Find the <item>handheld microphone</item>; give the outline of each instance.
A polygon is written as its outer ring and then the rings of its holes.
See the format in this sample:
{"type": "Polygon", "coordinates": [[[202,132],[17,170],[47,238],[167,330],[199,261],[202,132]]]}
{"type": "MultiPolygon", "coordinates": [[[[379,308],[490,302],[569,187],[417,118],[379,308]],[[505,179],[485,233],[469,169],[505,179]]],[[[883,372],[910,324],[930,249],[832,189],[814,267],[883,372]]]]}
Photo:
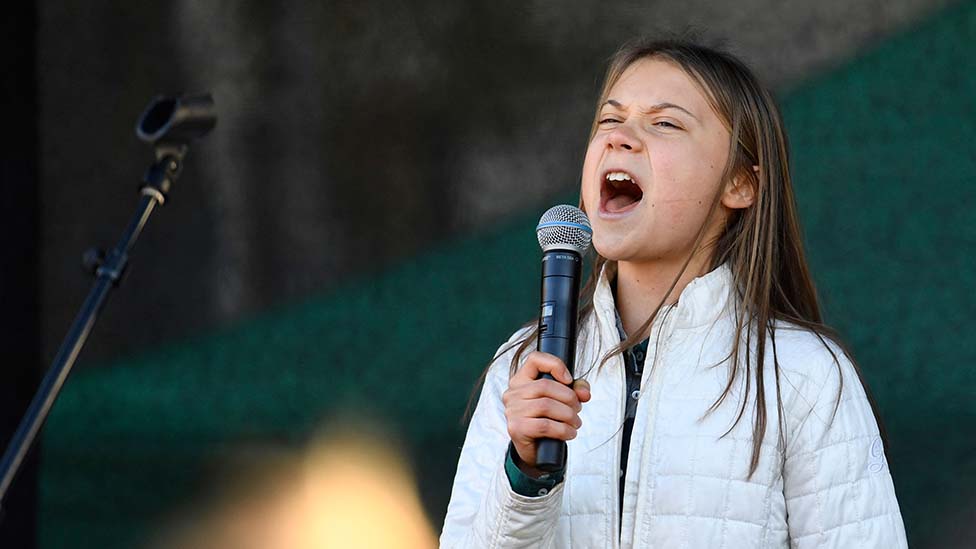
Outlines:
{"type": "MultiPolygon", "coordinates": [[[[578,306],[582,265],[582,256],[591,245],[592,229],[586,215],[578,208],[567,205],[557,205],[543,214],[537,227],[537,237],[542,250],[541,309],[538,328],[537,346],[539,351],[554,355],[562,360],[573,376],[576,350],[578,306]]],[[[564,469],[566,461],[566,442],[554,439],[540,439],[537,443],[536,468],[550,472],[564,469]]],[[[547,372],[539,378],[554,379],[547,372]]]]}

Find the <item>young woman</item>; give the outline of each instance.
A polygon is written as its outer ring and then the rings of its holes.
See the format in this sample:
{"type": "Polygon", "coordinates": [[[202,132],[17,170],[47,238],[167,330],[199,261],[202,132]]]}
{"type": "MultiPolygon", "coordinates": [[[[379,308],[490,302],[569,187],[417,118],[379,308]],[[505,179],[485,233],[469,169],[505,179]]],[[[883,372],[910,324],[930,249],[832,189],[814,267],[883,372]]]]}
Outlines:
{"type": "Polygon", "coordinates": [[[786,135],[774,100],[740,61],[724,53],[677,40],[625,46],[611,61],[582,170],[581,203],[591,221],[596,257],[592,279],[583,290],[575,383],[561,360],[535,351],[534,325],[517,332],[499,351],[489,370],[464,443],[441,539],[441,547],[846,548],[896,548],[908,546],[875,415],[853,360],[823,323],[803,252],[790,178],[786,135]],[[567,470],[547,474],[535,468],[535,442],[542,437],[568,440],[567,470]],[[563,383],[536,378],[547,372],[563,383]]]}

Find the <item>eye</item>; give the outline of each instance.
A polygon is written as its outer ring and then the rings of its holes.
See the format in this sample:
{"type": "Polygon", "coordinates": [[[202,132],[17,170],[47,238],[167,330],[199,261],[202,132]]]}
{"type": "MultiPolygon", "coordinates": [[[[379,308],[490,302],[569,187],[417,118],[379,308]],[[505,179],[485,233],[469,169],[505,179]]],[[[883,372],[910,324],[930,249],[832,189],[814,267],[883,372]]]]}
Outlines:
{"type": "Polygon", "coordinates": [[[654,125],[657,126],[672,129],[680,129],[682,128],[668,121],[666,121],[662,120],[662,121],[655,122],[654,125]]]}
{"type": "Polygon", "coordinates": [[[608,118],[604,118],[600,120],[599,120],[598,124],[603,125],[603,124],[616,123],[620,123],[620,120],[610,117],[608,118]]]}

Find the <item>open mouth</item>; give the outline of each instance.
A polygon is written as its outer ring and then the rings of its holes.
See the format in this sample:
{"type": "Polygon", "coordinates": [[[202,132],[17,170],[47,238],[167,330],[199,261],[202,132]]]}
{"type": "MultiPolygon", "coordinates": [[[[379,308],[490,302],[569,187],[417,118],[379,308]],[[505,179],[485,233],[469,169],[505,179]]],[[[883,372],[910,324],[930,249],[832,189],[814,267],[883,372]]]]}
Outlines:
{"type": "Polygon", "coordinates": [[[644,193],[631,175],[622,171],[609,171],[604,175],[601,191],[601,208],[608,213],[622,213],[636,206],[642,199],[644,193]]]}

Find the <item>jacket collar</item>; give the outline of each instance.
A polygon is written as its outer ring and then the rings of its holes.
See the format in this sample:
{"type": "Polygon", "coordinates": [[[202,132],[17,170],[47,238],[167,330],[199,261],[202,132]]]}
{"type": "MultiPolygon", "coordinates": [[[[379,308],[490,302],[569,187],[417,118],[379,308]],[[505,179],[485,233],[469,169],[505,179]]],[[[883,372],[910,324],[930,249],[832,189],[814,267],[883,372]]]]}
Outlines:
{"type": "MultiPolygon", "coordinates": [[[[690,329],[711,324],[721,316],[727,314],[726,310],[729,305],[733,287],[732,274],[727,264],[723,264],[714,270],[691,281],[680,294],[675,310],[671,314],[676,329],[690,329]]],[[[616,262],[606,262],[598,280],[593,299],[594,309],[602,322],[608,322],[613,325],[617,314],[613,294],[609,282],[616,274],[616,262]]]]}

